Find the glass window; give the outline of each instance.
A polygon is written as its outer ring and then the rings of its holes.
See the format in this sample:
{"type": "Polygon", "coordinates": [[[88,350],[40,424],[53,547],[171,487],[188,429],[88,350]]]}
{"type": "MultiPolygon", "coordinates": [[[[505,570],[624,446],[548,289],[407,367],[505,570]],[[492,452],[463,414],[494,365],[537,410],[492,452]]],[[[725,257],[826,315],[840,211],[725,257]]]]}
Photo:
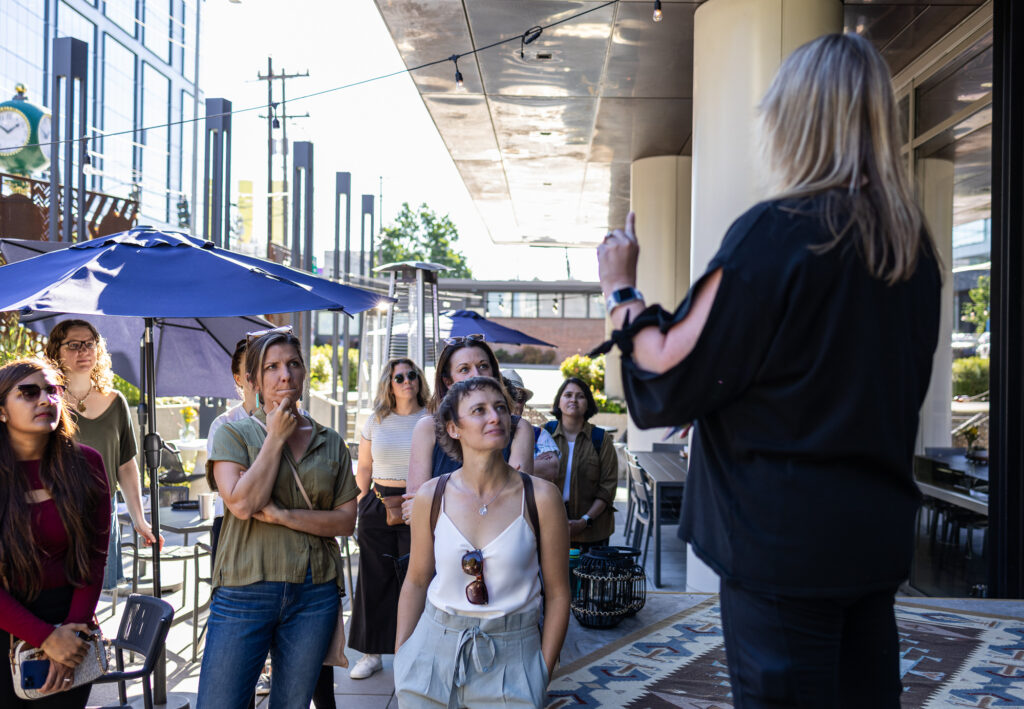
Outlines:
{"type": "Polygon", "coordinates": [[[182,38],[183,52],[183,76],[189,81],[193,81],[195,77],[195,50],[196,4],[197,0],[183,0],[183,16],[184,25],[182,38]]]}
{"type": "MultiPolygon", "coordinates": [[[[190,213],[195,214],[196,205],[192,205],[192,195],[191,191],[192,179],[192,164],[194,148],[193,137],[193,122],[184,122],[179,127],[179,143],[181,147],[180,154],[181,161],[180,172],[181,177],[179,190],[189,203],[190,213]]],[[[193,117],[194,105],[194,98],[187,92],[182,90],[181,101],[182,119],[188,121],[193,117]]],[[[198,164],[197,170],[202,169],[198,164]]],[[[196,224],[201,223],[195,220],[196,224]]]]}
{"type": "Polygon", "coordinates": [[[538,297],[539,302],[538,307],[538,317],[547,318],[555,318],[562,317],[561,308],[561,294],[539,294],[538,297]]]}
{"type": "Polygon", "coordinates": [[[564,296],[564,317],[569,318],[587,318],[587,294],[579,293],[566,293],[564,296]]]}
{"type": "Polygon", "coordinates": [[[509,292],[494,292],[486,294],[486,317],[512,317],[512,294],[509,292]]]}
{"type": "Polygon", "coordinates": [[[0,16],[0,101],[6,101],[14,95],[14,86],[19,83],[26,85],[29,100],[39,105],[47,104],[47,91],[44,85],[44,62],[46,35],[45,3],[34,0],[3,0],[0,16]]]}
{"type": "Polygon", "coordinates": [[[513,317],[532,318],[536,318],[538,313],[537,293],[521,293],[513,293],[513,317]]]}
{"type": "MultiPolygon", "coordinates": [[[[94,104],[91,98],[96,91],[95,74],[97,50],[97,45],[95,39],[95,25],[63,1],[58,8],[58,29],[57,33],[59,37],[72,37],[87,43],[89,48],[87,75],[89,99],[87,107],[87,119],[89,123],[90,134],[95,135],[97,128],[97,119],[92,112],[94,104]]],[[[73,136],[81,135],[76,112],[73,118],[73,136]]],[[[91,143],[87,148],[91,151],[96,149],[91,143]]]]}
{"type": "Polygon", "coordinates": [[[105,0],[104,9],[106,16],[116,23],[130,35],[136,37],[136,11],[135,0],[105,0]]]}
{"type": "Polygon", "coordinates": [[[916,134],[921,135],[992,91],[992,33],[990,32],[963,52],[940,71],[923,82],[916,90],[916,134]]]}
{"type": "MultiPolygon", "coordinates": [[[[135,130],[135,55],[121,44],[108,35],[104,35],[104,62],[102,104],[102,120],[104,133],[119,133],[135,130]]],[[[101,188],[104,192],[124,197],[130,196],[133,184],[136,180],[134,172],[134,142],[132,133],[117,135],[108,135],[102,138],[101,144],[92,147],[100,152],[101,188]]]]}
{"type": "Polygon", "coordinates": [[[144,9],[144,45],[162,59],[169,63],[171,59],[170,54],[170,33],[171,29],[170,14],[170,0],[145,0],[144,9]]]}
{"type": "Polygon", "coordinates": [[[170,83],[165,76],[148,64],[144,62],[143,81],[143,114],[141,118],[142,132],[142,214],[166,222],[168,218],[169,158],[169,127],[170,83]]]}
{"type": "Polygon", "coordinates": [[[589,299],[589,318],[604,319],[606,310],[603,295],[598,293],[599,294],[590,294],[589,299]]]}

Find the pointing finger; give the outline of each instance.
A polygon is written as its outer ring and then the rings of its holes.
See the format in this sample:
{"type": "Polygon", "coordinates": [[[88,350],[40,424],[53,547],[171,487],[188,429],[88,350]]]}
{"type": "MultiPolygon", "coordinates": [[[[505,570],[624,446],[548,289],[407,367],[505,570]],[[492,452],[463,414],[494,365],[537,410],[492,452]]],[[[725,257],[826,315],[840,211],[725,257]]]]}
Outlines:
{"type": "Polygon", "coordinates": [[[636,241],[635,228],[635,212],[630,211],[626,217],[625,228],[625,234],[627,238],[633,241],[636,241]]]}

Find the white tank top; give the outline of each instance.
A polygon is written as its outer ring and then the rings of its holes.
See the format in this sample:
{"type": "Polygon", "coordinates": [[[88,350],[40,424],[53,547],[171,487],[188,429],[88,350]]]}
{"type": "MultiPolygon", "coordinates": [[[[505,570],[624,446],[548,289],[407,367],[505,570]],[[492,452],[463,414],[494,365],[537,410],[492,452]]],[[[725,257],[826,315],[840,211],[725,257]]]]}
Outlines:
{"type": "Polygon", "coordinates": [[[434,535],[435,575],[427,590],[427,600],[436,607],[450,614],[489,618],[507,616],[539,607],[541,589],[537,551],[537,540],[525,517],[525,495],[524,491],[521,513],[496,537],[481,550],[484,559],[483,578],[488,591],[489,603],[485,605],[471,605],[466,596],[466,587],[475,579],[462,570],[461,559],[466,553],[475,549],[465,538],[444,511],[445,502],[443,498],[434,535]]]}

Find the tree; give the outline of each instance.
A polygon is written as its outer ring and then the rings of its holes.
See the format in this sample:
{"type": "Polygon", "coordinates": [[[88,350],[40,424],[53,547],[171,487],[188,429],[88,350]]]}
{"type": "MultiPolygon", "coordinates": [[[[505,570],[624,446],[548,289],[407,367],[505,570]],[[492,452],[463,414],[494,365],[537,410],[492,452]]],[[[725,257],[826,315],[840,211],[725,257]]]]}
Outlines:
{"type": "Polygon", "coordinates": [[[426,261],[448,266],[451,270],[444,273],[444,277],[461,278],[472,278],[465,256],[453,246],[459,239],[458,229],[447,215],[439,216],[424,203],[414,212],[408,203],[404,203],[393,225],[384,229],[380,249],[381,263],[408,261],[426,261]]]}
{"type": "Polygon", "coordinates": [[[976,333],[980,334],[985,331],[989,318],[990,290],[990,276],[983,275],[978,277],[977,286],[969,291],[970,302],[963,303],[961,317],[962,321],[974,324],[976,333]]]}

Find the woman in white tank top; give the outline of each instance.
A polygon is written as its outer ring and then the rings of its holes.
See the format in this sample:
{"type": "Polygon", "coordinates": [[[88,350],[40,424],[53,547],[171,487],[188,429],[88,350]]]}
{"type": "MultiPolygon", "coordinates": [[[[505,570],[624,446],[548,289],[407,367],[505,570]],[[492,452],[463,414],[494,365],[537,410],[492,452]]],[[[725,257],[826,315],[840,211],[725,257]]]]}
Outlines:
{"type": "Polygon", "coordinates": [[[505,394],[495,379],[477,377],[452,385],[435,415],[438,440],[450,455],[464,464],[449,476],[428,481],[419,491],[414,502],[410,563],[399,601],[395,667],[396,692],[400,708],[509,706],[540,707],[545,704],[547,685],[565,637],[569,613],[568,526],[560,493],[550,482],[523,476],[503,460],[502,453],[510,433],[510,406],[505,394]],[[540,529],[534,529],[528,501],[531,488],[540,529]],[[543,633],[537,628],[542,604],[544,615],[543,633]]]}

